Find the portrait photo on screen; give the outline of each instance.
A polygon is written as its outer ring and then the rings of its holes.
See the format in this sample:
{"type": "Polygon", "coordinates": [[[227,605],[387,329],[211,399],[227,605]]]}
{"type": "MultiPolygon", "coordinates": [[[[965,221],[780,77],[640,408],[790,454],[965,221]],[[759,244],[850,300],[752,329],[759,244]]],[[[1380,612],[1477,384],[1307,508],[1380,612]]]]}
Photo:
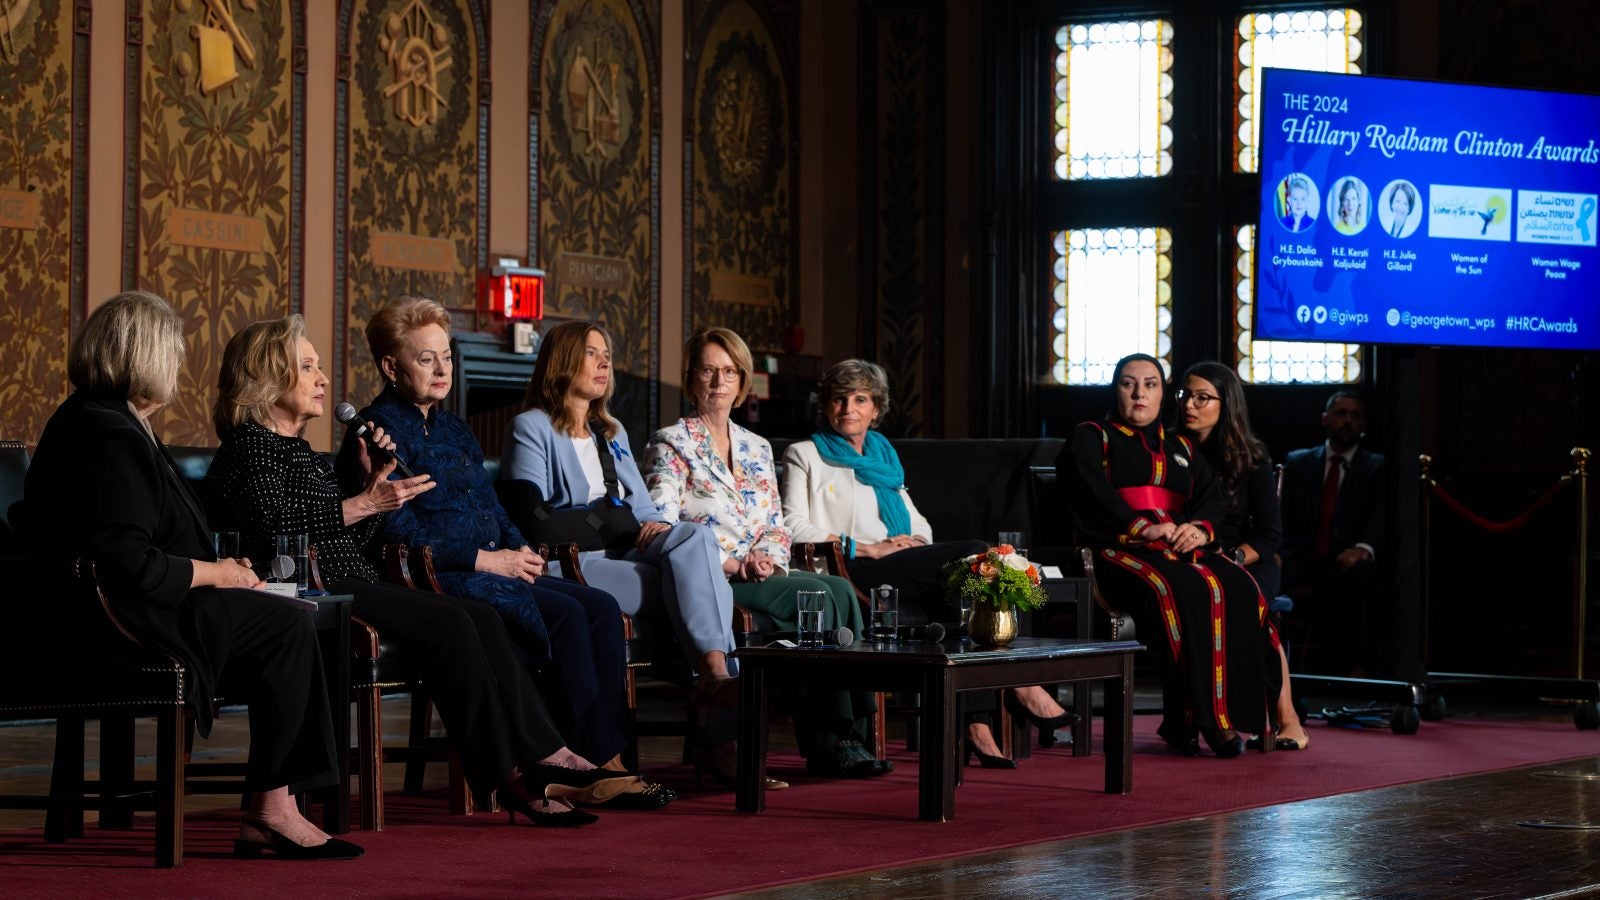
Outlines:
{"type": "Polygon", "coordinates": [[[1314,225],[1320,211],[1320,194],[1315,182],[1307,175],[1297,172],[1286,177],[1280,182],[1278,210],[1281,224],[1287,231],[1298,232],[1308,230],[1314,225]]]}
{"type": "Polygon", "coordinates": [[[1368,227],[1371,193],[1363,180],[1352,175],[1337,179],[1328,209],[1329,218],[1335,230],[1344,235],[1356,235],[1368,227]]]}
{"type": "Polygon", "coordinates": [[[1422,201],[1419,190],[1410,180],[1396,179],[1387,184],[1382,192],[1378,211],[1379,223],[1389,236],[1402,239],[1410,237],[1418,228],[1423,218],[1422,201]]]}

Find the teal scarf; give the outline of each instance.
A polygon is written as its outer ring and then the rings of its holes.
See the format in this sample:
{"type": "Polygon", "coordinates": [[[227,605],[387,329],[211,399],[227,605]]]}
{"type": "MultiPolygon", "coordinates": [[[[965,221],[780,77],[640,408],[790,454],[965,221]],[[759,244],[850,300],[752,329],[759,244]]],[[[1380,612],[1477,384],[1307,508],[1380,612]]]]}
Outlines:
{"type": "Polygon", "coordinates": [[[858,454],[846,439],[830,430],[818,430],[811,438],[823,460],[831,465],[852,469],[858,481],[873,488],[877,499],[879,515],[890,537],[912,533],[909,513],[900,493],[904,486],[904,471],[897,454],[888,440],[876,431],[866,432],[863,452],[858,454]]]}

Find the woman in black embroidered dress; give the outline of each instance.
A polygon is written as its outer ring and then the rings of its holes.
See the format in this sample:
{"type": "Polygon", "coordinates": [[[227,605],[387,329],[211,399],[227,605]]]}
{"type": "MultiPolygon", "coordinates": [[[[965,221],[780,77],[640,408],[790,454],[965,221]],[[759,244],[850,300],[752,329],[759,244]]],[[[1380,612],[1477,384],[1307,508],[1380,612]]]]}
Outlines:
{"type": "Polygon", "coordinates": [[[1276,639],[1266,621],[1266,602],[1249,574],[1225,557],[1205,549],[1216,542],[1216,523],[1225,511],[1220,485],[1188,439],[1169,434],[1161,421],[1164,373],[1156,359],[1137,353],[1118,362],[1113,378],[1114,403],[1105,421],[1080,423],[1056,465],[1069,489],[1082,540],[1097,550],[1096,576],[1106,600],[1133,614],[1147,645],[1169,662],[1161,736],[1182,753],[1196,753],[1198,733],[1221,759],[1239,755],[1244,745],[1238,731],[1265,731],[1265,698],[1278,687],[1276,667],[1266,665],[1276,639]]]}
{"type": "MultiPolygon", "coordinates": [[[[210,495],[228,526],[240,529],[243,544],[262,552],[276,534],[307,534],[317,551],[318,568],[330,590],[354,595],[352,612],[398,642],[432,691],[451,745],[459,753],[469,785],[481,800],[498,788],[500,805],[541,825],[567,827],[592,823],[596,817],[571,808],[568,801],[601,802],[626,792],[639,779],[600,769],[567,748],[518,656],[499,614],[486,604],[384,584],[360,549],[380,528],[383,516],[432,486],[427,475],[391,481],[395,460],[376,467],[362,447],[365,489],[345,498],[329,463],[300,436],[306,424],[323,412],[327,381],[298,314],[283,319],[254,323],[233,336],[225,349],[213,419],[221,443],[206,480],[210,495]]],[[[389,450],[394,442],[379,430],[374,440],[389,450]]]]}

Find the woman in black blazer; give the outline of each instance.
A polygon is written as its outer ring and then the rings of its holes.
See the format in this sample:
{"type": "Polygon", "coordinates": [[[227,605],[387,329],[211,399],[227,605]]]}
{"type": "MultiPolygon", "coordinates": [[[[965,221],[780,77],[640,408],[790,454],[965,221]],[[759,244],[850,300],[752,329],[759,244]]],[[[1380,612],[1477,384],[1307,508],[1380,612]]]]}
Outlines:
{"type": "Polygon", "coordinates": [[[68,373],[76,389],[46,424],[28,472],[17,534],[40,555],[83,555],[93,561],[98,582],[117,618],[138,640],[181,658],[200,734],[210,735],[212,702],[219,689],[248,703],[251,736],[246,784],[251,800],[234,847],[237,856],[258,856],[265,850],[287,858],[349,858],[361,855],[361,847],[326,835],[300,813],[290,794],[336,783],[340,759],[335,743],[315,629],[303,611],[268,594],[242,590],[260,584],[246,559],[216,559],[204,513],[149,424],[150,415],[174,399],[185,348],[182,322],[165,301],[149,293],[127,292],[108,300],[91,315],[72,346],[68,373]]]}

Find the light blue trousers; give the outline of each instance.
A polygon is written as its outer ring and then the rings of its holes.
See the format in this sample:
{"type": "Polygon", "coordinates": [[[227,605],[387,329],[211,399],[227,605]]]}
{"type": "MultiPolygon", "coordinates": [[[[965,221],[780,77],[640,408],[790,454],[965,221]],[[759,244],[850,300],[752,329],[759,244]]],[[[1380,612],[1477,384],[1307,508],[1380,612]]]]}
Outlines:
{"type": "MultiPolygon", "coordinates": [[[[634,616],[658,603],[663,604],[691,665],[703,654],[715,651],[731,653],[735,648],[732,630],[733,594],[722,568],[720,552],[711,529],[694,523],[679,523],[655,539],[643,552],[632,548],[624,554],[609,556],[606,551],[588,551],[580,556],[584,579],[589,585],[612,594],[623,613],[634,616]]],[[[728,660],[729,674],[737,674],[736,660],[728,660]]],[[[552,571],[559,575],[559,564],[552,566],[552,571]]]]}

